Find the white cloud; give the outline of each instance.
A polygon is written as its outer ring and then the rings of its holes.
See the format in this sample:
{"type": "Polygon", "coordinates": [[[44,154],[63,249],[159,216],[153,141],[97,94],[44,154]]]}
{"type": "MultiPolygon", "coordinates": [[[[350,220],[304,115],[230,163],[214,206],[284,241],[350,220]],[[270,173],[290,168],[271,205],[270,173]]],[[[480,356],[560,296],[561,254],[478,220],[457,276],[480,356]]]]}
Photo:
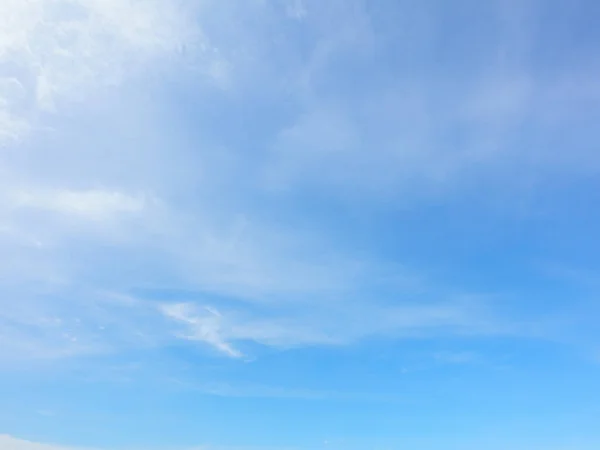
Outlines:
{"type": "Polygon", "coordinates": [[[177,327],[174,332],[177,337],[207,343],[228,356],[239,357],[243,355],[229,343],[257,343],[263,345],[284,348],[318,345],[344,345],[371,336],[380,336],[406,339],[450,335],[495,335],[524,333],[524,330],[502,324],[498,318],[491,318],[481,305],[457,301],[452,303],[422,304],[378,305],[352,305],[352,301],[341,305],[312,305],[308,310],[293,308],[287,311],[280,306],[277,314],[270,312],[264,315],[240,308],[236,310],[218,311],[213,307],[187,303],[163,304],[159,309],[166,317],[183,325],[183,333],[177,327]]]}
{"type": "MultiPolygon", "coordinates": [[[[391,272],[418,276],[374,257],[353,255],[353,242],[337,238],[338,231],[309,220],[310,205],[298,201],[294,192],[317,186],[318,196],[335,202],[340,191],[360,206],[364,193],[370,198],[408,197],[464,179],[465,170],[476,174],[499,153],[481,151],[488,142],[494,150],[505,134],[553,85],[542,89],[527,73],[504,71],[491,77],[466,76],[460,83],[441,77],[378,77],[372,57],[386,52],[361,2],[288,2],[283,9],[261,2],[201,2],[197,5],[175,0],[8,0],[0,3],[0,133],[13,140],[32,130],[27,146],[8,142],[9,150],[0,154],[0,251],[6,256],[0,263],[4,298],[15,298],[28,307],[10,309],[10,325],[5,324],[6,342],[21,342],[41,350],[30,354],[69,355],[128,345],[162,345],[171,330],[151,300],[141,299],[126,311],[96,300],[97,292],[184,291],[192,294],[197,307],[178,305],[164,306],[161,313],[178,322],[180,336],[205,343],[232,357],[241,357],[246,343],[283,347],[350,343],[367,336],[415,336],[442,333],[505,333],[505,327],[451,299],[440,288],[415,299],[411,288],[382,281],[391,272]],[[32,319],[41,310],[72,324],[79,317],[93,331],[53,329],[32,319]],[[174,63],[184,57],[231,90],[225,93],[174,63]],[[355,74],[353,63],[383,83],[344,85],[343,80],[355,74]],[[215,297],[227,299],[212,312],[201,308],[215,297]],[[100,334],[98,316],[115,325],[100,334]],[[270,186],[285,187],[284,193],[264,189],[265,178],[270,186]],[[295,223],[294,213],[303,213],[308,223],[295,223]],[[372,293],[385,285],[385,301],[372,293]],[[258,139],[249,149],[245,135],[258,139]],[[39,132],[48,123],[55,132],[39,132]],[[464,136],[454,136],[454,130],[467,130],[464,136]],[[447,146],[455,137],[462,145],[447,146]]],[[[407,38],[400,43],[403,58],[428,49],[410,47],[418,44],[407,38]]]]}
{"type": "Polygon", "coordinates": [[[307,14],[307,9],[305,5],[303,0],[287,0],[285,4],[286,4],[286,11],[289,16],[297,20],[303,19],[307,14]]]}
{"type": "MultiPolygon", "coordinates": [[[[591,105],[598,91],[592,79],[598,68],[591,62],[536,70],[532,53],[539,17],[544,14],[544,6],[535,2],[512,3],[492,2],[484,7],[498,19],[485,33],[466,24],[464,32],[476,34],[486,43],[474,49],[459,39],[442,42],[438,31],[446,26],[456,26],[455,10],[432,12],[425,3],[402,9],[393,20],[407,22],[401,31],[377,28],[372,15],[354,4],[338,14],[335,29],[319,36],[306,59],[300,111],[273,140],[265,170],[267,185],[303,193],[308,188],[353,201],[364,199],[404,202],[431,195],[448,196],[475,179],[483,188],[503,192],[508,188],[518,189],[523,177],[551,178],[556,173],[597,171],[600,161],[585,142],[590,142],[589,129],[575,130],[574,114],[581,118],[598,116],[598,108],[591,105]],[[577,143],[559,144],[560,136],[581,134],[589,137],[577,143]],[[431,63],[449,54],[457,55],[447,66],[431,63]],[[342,32],[350,24],[354,24],[356,42],[342,32]],[[514,167],[525,168],[526,176],[515,172],[514,167]],[[370,43],[369,52],[360,52],[366,42],[370,43]],[[355,52],[347,64],[347,54],[351,49],[355,52]],[[389,61],[389,66],[382,67],[381,60],[389,61]],[[352,71],[359,67],[358,76],[352,71]]],[[[327,16],[325,7],[312,16],[308,7],[308,30],[327,16]]]]}
{"type": "Polygon", "coordinates": [[[21,439],[16,438],[9,435],[0,435],[0,448],[3,450],[84,450],[80,448],[78,449],[72,447],[68,447],[56,445],[48,444],[43,444],[21,439]]]}
{"type": "MultiPolygon", "coordinates": [[[[564,116],[575,122],[587,114],[586,101],[598,98],[598,84],[585,67],[541,76],[527,66],[526,38],[510,29],[496,35],[500,56],[481,59],[494,70],[481,73],[471,52],[449,47],[443,56],[433,50],[443,46],[432,23],[447,20],[417,3],[401,17],[385,17],[391,28],[379,28],[360,1],[240,2],[168,0],[0,0],[0,307],[0,364],[61,359],[79,357],[87,365],[99,355],[122,353],[125,358],[141,349],[168,347],[175,340],[208,347],[231,358],[251,358],[259,345],[275,348],[346,345],[370,338],[410,339],[455,336],[524,335],[530,330],[505,306],[501,317],[490,300],[463,302],[437,281],[390,263],[388,258],[402,259],[400,247],[384,248],[370,224],[392,217],[399,222],[398,234],[406,233],[398,203],[432,192],[439,193],[434,210],[445,209],[444,196],[471,179],[482,192],[497,171],[503,193],[522,163],[527,173],[570,160],[575,171],[598,168],[597,153],[544,144],[558,133],[594,143],[592,132],[565,134],[564,116]],[[515,145],[532,128],[540,131],[531,148],[515,145]],[[341,210],[351,224],[327,220],[341,210]],[[195,70],[182,72],[182,59],[195,70]],[[407,282],[390,281],[390,272],[407,282]]],[[[203,388],[218,395],[269,397],[319,397],[323,393],[215,384],[203,388]]],[[[66,450],[0,435],[0,450],[66,450]]],[[[440,353],[433,356],[441,363],[466,363],[475,357],[467,353],[440,353]]],[[[535,316],[536,331],[545,327],[535,316]]]]}
{"type": "Polygon", "coordinates": [[[141,212],[145,207],[145,198],[131,196],[120,192],[95,189],[83,191],[60,189],[56,190],[28,191],[20,191],[15,193],[12,199],[16,207],[36,209],[50,211],[91,220],[105,220],[120,214],[141,212]]]}
{"type": "Polygon", "coordinates": [[[157,57],[164,57],[181,51],[184,46],[195,44],[200,37],[189,19],[192,5],[165,0],[5,0],[0,5],[0,115],[0,137],[17,138],[27,127],[29,122],[35,121],[41,111],[56,111],[61,102],[84,99],[96,89],[117,84],[136,73],[139,69],[157,57]]]}
{"type": "Polygon", "coordinates": [[[239,357],[244,356],[221,337],[221,314],[213,308],[207,307],[203,308],[204,315],[195,310],[192,305],[179,303],[177,304],[163,305],[162,312],[168,317],[188,324],[193,331],[192,334],[184,335],[186,339],[202,341],[214,347],[218,350],[232,357],[239,357]]]}
{"type": "MultiPolygon", "coordinates": [[[[10,435],[0,435],[0,448],[3,450],[92,450],[89,448],[85,448],[59,445],[55,444],[44,444],[17,438],[10,435]]],[[[294,447],[268,447],[244,446],[228,447],[208,445],[199,445],[189,448],[190,447],[181,450],[294,450],[294,447]]]]}

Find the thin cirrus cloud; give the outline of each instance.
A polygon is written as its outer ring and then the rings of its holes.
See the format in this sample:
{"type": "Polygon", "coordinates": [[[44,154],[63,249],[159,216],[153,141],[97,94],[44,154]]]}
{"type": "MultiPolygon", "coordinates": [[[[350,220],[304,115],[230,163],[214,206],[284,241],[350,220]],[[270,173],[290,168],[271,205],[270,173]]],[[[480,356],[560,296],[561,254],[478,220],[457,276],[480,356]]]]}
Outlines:
{"type": "MultiPolygon", "coordinates": [[[[382,9],[357,1],[305,2],[215,2],[88,0],[4,1],[0,5],[0,246],[0,356],[6,364],[25,359],[43,361],[168,348],[171,344],[193,345],[233,360],[252,358],[259,348],[340,347],[374,338],[395,340],[443,337],[547,337],[543,316],[529,311],[522,317],[501,295],[436,281],[435,269],[404,263],[403,256],[369,249],[377,229],[355,236],[348,231],[365,216],[349,213],[346,224],[332,220],[328,210],[391,212],[428,202],[444,204],[463,194],[489,193],[493,197],[529,196],[528,186],[558,175],[568,177],[597,172],[599,160],[588,144],[596,135],[585,120],[598,114],[598,90],[591,61],[541,72],[532,67],[534,35],[514,30],[534,29],[535,15],[526,5],[502,12],[485,38],[485,52],[471,39],[460,41],[461,33],[442,51],[435,24],[444,18],[419,5],[390,22],[382,9]],[[567,148],[559,138],[566,133],[575,137],[567,148]]],[[[53,449],[4,436],[0,443],[11,450],[53,449]]],[[[471,353],[438,353],[439,362],[456,365],[471,360],[471,353]]],[[[433,246],[452,240],[441,237],[433,246]]]]}
{"type": "Polygon", "coordinates": [[[445,304],[439,302],[431,305],[415,304],[411,305],[407,302],[400,306],[360,305],[344,304],[344,311],[334,307],[311,306],[309,313],[302,310],[287,314],[272,315],[267,319],[234,311],[222,313],[209,306],[199,307],[192,303],[165,304],[160,307],[161,312],[172,321],[181,325],[179,337],[192,341],[204,342],[227,355],[236,358],[246,356],[233,345],[253,343],[279,348],[325,345],[333,346],[349,344],[370,336],[405,338],[456,336],[527,335],[526,327],[512,323],[503,323],[496,317],[491,316],[478,305],[468,301],[450,301],[445,304]]]}
{"type": "Polygon", "coordinates": [[[106,85],[116,85],[147,61],[178,50],[188,39],[193,30],[187,22],[184,12],[170,2],[159,1],[143,2],[130,1],[124,2],[111,1],[75,0],[71,1],[55,0],[47,1],[39,0],[24,2],[9,0],[1,5],[2,31],[0,47],[3,69],[2,84],[3,88],[2,117],[4,117],[2,135],[6,137],[19,137],[19,127],[35,126],[35,119],[43,111],[56,109],[65,101],[85,98],[90,90],[106,85]]]}
{"type": "Polygon", "coordinates": [[[109,218],[114,215],[140,212],[144,207],[144,200],[118,192],[114,192],[98,190],[80,191],[73,191],[59,190],[47,192],[17,192],[13,198],[16,208],[44,210],[91,220],[100,220],[109,218]]]}
{"type": "Polygon", "coordinates": [[[62,446],[38,443],[33,442],[26,440],[20,439],[7,435],[0,435],[0,445],[2,445],[2,448],[6,450],[76,450],[75,448],[62,446]]]}
{"type": "MultiPolygon", "coordinates": [[[[93,450],[88,447],[84,448],[80,447],[67,446],[48,444],[39,443],[17,438],[9,435],[0,435],[0,445],[2,445],[3,450],[93,450]]],[[[209,446],[197,446],[197,445],[187,450],[276,450],[272,447],[231,447],[209,446]]],[[[290,447],[286,447],[286,449],[280,449],[283,450],[294,450],[290,447]]]]}
{"type": "MultiPolygon", "coordinates": [[[[87,448],[63,446],[38,443],[21,439],[7,435],[0,435],[0,442],[5,450],[92,450],[87,448]]],[[[190,450],[298,450],[305,449],[308,447],[290,446],[231,446],[197,445],[192,448],[187,448],[190,450]]],[[[331,441],[327,440],[312,448],[321,448],[325,449],[332,448],[338,449],[345,448],[365,448],[361,446],[369,445],[361,441],[348,443],[346,439],[336,439],[331,441]]],[[[525,445],[517,445],[513,447],[519,449],[552,450],[567,450],[573,447],[567,442],[563,443],[538,443],[532,442],[525,445]]],[[[474,450],[484,445],[488,448],[501,450],[503,443],[499,444],[488,439],[476,438],[471,438],[466,445],[461,446],[460,448],[474,450]]],[[[432,440],[426,439],[413,439],[410,441],[416,445],[430,445],[432,440]]],[[[595,447],[578,442],[578,448],[585,449],[591,449],[595,447]]],[[[449,445],[454,445],[453,441],[449,445]]]]}
{"type": "Polygon", "coordinates": [[[267,448],[280,449],[292,441],[299,448],[399,448],[410,434],[419,448],[534,448],[568,442],[545,432],[573,422],[559,411],[573,411],[597,376],[578,363],[573,346],[597,355],[595,259],[596,185],[599,106],[598,69],[583,26],[569,34],[584,7],[567,5],[558,13],[542,1],[370,2],[359,0],[220,1],[210,0],[2,0],[0,6],[0,372],[8,406],[0,415],[10,425],[0,437],[0,448],[11,450],[74,450],[34,441],[79,442],[90,448],[148,448],[187,448],[185,443],[216,442],[215,448],[267,448]],[[538,432],[543,438],[520,442],[497,435],[506,428],[513,437],[538,432]],[[571,373],[573,395],[556,393],[571,373]],[[551,409],[549,401],[555,401],[556,420],[541,424],[551,409]],[[476,429],[492,431],[487,443],[473,435],[476,429]],[[428,442],[431,427],[449,430],[428,442]],[[16,430],[32,430],[24,441],[16,430]]]}
{"type": "MultiPolygon", "coordinates": [[[[425,59],[414,73],[395,81],[384,73],[372,72],[383,82],[363,84],[360,95],[348,95],[349,86],[335,86],[339,74],[354,67],[345,83],[361,83],[360,70],[368,73],[374,54],[387,54],[390,43],[376,31],[372,17],[360,2],[331,2],[322,8],[315,3],[289,3],[284,9],[252,3],[245,5],[207,3],[75,1],[2,2],[0,52],[3,69],[0,123],[4,140],[2,246],[14,257],[23,280],[36,280],[63,298],[44,305],[45,315],[87,316],[77,333],[96,322],[87,311],[100,309],[109,317],[113,308],[98,300],[98,293],[156,289],[192,291],[198,299],[184,308],[180,301],[158,307],[144,296],[124,313],[159,325],[155,342],[164,343],[164,335],[202,342],[228,356],[241,357],[236,341],[283,347],[350,343],[372,335],[399,336],[524,333],[523,328],[487,312],[486,300],[472,310],[440,288],[414,294],[413,287],[427,277],[407,269],[408,285],[388,281],[388,272],[404,272],[403,266],[352,255],[352,242],[334,243],[332,229],[303,231],[273,218],[273,214],[293,214],[294,208],[252,209],[266,197],[275,199],[317,189],[330,198],[354,201],[418,197],[424,192],[452,190],[470,176],[476,179],[502,168],[534,160],[539,173],[566,157],[582,171],[590,170],[586,150],[541,158],[510,150],[515,129],[523,120],[542,126],[557,118],[545,113],[558,105],[574,108],[570,78],[586,79],[585,71],[558,73],[539,81],[523,62],[531,36],[521,36],[499,55],[480,56],[497,68],[491,75],[472,68],[453,81],[454,65],[444,74],[419,76],[431,66],[425,59]],[[260,92],[268,99],[294,91],[281,113],[290,117],[281,123],[231,123],[231,132],[214,122],[205,108],[198,111],[198,123],[187,126],[157,84],[175,77],[166,67],[182,70],[181,90],[194,80],[207,98],[220,98],[215,114],[260,92]],[[254,127],[259,147],[250,155],[229,135],[254,127]],[[275,42],[265,32],[241,19],[249,15],[282,37],[275,42]],[[302,48],[293,37],[292,26],[301,27],[314,49],[302,48]],[[83,129],[92,132],[88,140],[68,122],[74,112],[83,116],[83,129]],[[228,297],[228,304],[198,314],[214,295],[228,297]],[[385,287],[389,300],[371,298],[370,290],[385,287]],[[115,260],[137,270],[112,272],[115,260]],[[79,301],[67,300],[71,292],[79,292],[79,301]],[[175,321],[188,328],[171,332],[175,321]],[[223,22],[219,28],[210,25],[216,16],[223,22]],[[449,147],[447,142],[458,140],[465,145],[449,147]],[[156,80],[144,77],[145,72],[156,73],[156,80]],[[106,113],[119,106],[121,114],[106,113]],[[334,17],[341,26],[329,27],[334,17]],[[43,149],[47,141],[54,153],[43,149]],[[465,130],[458,137],[451,130],[465,130]]],[[[425,41],[413,41],[408,30],[399,50],[408,59],[417,52],[435,52],[425,41]]],[[[32,304],[44,303],[44,294],[11,282],[10,290],[32,304]]],[[[32,307],[5,320],[6,331],[22,334],[32,307]]],[[[510,30],[510,17],[500,20],[498,41],[510,30]]],[[[93,340],[117,345],[96,329],[93,340]]],[[[5,274],[15,274],[14,267],[4,267],[5,274]]],[[[80,346],[81,351],[105,346],[80,346]]],[[[416,19],[428,22],[417,10],[416,19]]],[[[67,333],[58,326],[50,332],[67,333]]]]}

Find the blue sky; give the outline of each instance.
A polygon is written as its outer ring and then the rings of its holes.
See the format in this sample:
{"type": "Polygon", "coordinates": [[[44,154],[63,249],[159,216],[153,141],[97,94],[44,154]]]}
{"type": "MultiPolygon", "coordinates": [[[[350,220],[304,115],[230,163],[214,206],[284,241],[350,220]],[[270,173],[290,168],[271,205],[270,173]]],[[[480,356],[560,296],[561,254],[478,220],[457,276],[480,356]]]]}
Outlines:
{"type": "Polygon", "coordinates": [[[596,419],[600,413],[599,251],[600,91],[596,1],[514,1],[198,0],[5,0],[0,3],[0,418],[0,448],[7,450],[438,450],[588,450],[600,448],[596,419]]]}

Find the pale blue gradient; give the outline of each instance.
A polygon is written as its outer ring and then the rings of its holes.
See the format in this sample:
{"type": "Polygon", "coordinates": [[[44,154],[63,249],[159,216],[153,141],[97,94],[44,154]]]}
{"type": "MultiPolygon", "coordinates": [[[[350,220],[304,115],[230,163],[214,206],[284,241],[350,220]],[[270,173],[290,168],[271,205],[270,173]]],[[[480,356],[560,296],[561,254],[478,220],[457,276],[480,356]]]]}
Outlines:
{"type": "Polygon", "coordinates": [[[0,448],[8,450],[268,450],[439,449],[590,450],[599,448],[600,380],[599,292],[600,112],[600,7],[593,1],[319,1],[46,0],[6,1],[0,7],[0,414],[0,448]]]}

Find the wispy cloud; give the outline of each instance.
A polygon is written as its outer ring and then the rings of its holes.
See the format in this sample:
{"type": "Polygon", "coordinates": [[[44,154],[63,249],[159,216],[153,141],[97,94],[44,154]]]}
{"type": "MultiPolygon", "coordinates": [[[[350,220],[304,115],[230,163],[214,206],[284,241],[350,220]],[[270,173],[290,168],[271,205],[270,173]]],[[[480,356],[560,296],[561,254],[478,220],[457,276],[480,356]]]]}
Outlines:
{"type": "Polygon", "coordinates": [[[78,450],[76,448],[49,444],[43,444],[20,439],[13,437],[9,435],[0,435],[0,445],[3,450],[78,450]]]}
{"type": "MultiPolygon", "coordinates": [[[[60,445],[39,443],[17,438],[9,435],[0,435],[0,444],[3,450],[92,450],[88,448],[84,449],[80,447],[64,446],[60,445]]],[[[197,446],[181,448],[179,450],[299,450],[299,447],[281,446],[274,447],[270,446],[226,446],[204,445],[195,445],[197,446]]],[[[173,446],[168,449],[171,450],[173,446]]],[[[105,450],[111,450],[109,449],[102,449],[105,450]]]]}
{"type": "Polygon", "coordinates": [[[97,190],[80,191],[56,190],[57,191],[35,192],[26,191],[16,193],[13,199],[15,207],[45,210],[95,220],[105,219],[118,214],[140,212],[144,207],[144,199],[137,198],[116,192],[97,190]]]}
{"type": "Polygon", "coordinates": [[[294,399],[310,401],[330,401],[355,402],[386,403],[400,403],[406,398],[393,393],[378,394],[372,393],[362,393],[354,391],[342,392],[344,391],[294,388],[280,386],[243,384],[232,384],[224,382],[201,383],[178,379],[169,379],[171,383],[189,392],[198,392],[202,394],[216,397],[272,399],[294,399]]]}
{"type": "Polygon", "coordinates": [[[220,312],[213,307],[207,306],[200,307],[193,303],[166,304],[161,306],[162,313],[168,318],[180,323],[184,331],[175,334],[185,339],[204,342],[231,357],[242,357],[242,352],[232,347],[232,343],[253,343],[282,348],[322,345],[334,346],[352,343],[368,337],[388,337],[408,339],[438,337],[452,335],[472,336],[507,335],[527,335],[526,327],[506,322],[486,311],[484,303],[463,302],[459,301],[429,304],[401,302],[397,305],[355,304],[348,302],[341,305],[312,305],[308,310],[303,307],[279,308],[279,314],[267,311],[263,314],[241,309],[220,312]]]}
{"type": "MultiPolygon", "coordinates": [[[[454,23],[450,11],[435,12],[420,4],[389,18],[387,12],[359,1],[303,2],[214,2],[90,0],[7,0],[0,5],[0,134],[4,148],[0,156],[0,344],[3,358],[52,358],[115,352],[133,348],[161,348],[174,341],[204,345],[233,358],[251,357],[255,346],[282,348],[347,345],[372,337],[396,339],[444,336],[530,336],[525,320],[497,307],[497,297],[480,295],[477,288],[450,286],[425,267],[406,267],[402,247],[385,251],[381,245],[370,246],[381,227],[357,230],[374,208],[373,221],[404,221],[398,210],[417,199],[439,205],[463,192],[506,194],[512,204],[514,179],[597,170],[599,159],[588,147],[595,133],[574,121],[597,114],[598,85],[590,62],[542,74],[530,67],[532,36],[513,32],[535,16],[526,6],[508,11],[489,5],[501,17],[491,24],[485,53],[460,33],[443,48],[435,23],[454,23]],[[545,146],[565,133],[578,137],[567,145],[545,146]],[[340,211],[344,221],[333,220],[331,211],[340,211]]],[[[450,362],[462,355],[441,355],[450,362]]]]}
{"type": "Polygon", "coordinates": [[[161,0],[141,1],[36,0],[24,2],[9,0],[0,5],[1,28],[0,43],[0,59],[3,69],[0,84],[3,88],[0,104],[1,136],[18,138],[27,127],[45,125],[36,120],[43,111],[58,111],[65,102],[83,100],[96,89],[118,84],[134,74],[150,61],[182,50],[183,46],[199,39],[187,13],[192,11],[175,2],[161,0]]]}
{"type": "Polygon", "coordinates": [[[193,334],[183,335],[182,337],[192,340],[196,340],[205,342],[231,357],[240,357],[243,355],[223,339],[221,335],[221,322],[220,324],[221,314],[213,308],[203,307],[205,314],[202,315],[197,312],[194,313],[189,310],[194,306],[187,304],[163,305],[162,311],[166,316],[173,319],[190,325],[193,329],[193,334]]]}

